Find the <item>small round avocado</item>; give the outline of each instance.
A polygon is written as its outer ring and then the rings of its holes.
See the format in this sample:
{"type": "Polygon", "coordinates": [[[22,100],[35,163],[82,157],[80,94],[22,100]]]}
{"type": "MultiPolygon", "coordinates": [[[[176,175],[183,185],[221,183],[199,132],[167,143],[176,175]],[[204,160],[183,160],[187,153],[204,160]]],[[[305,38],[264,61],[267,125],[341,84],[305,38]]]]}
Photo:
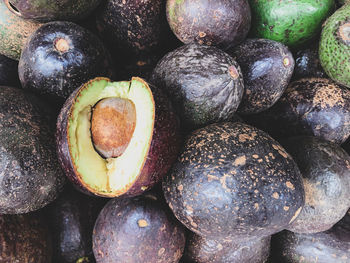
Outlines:
{"type": "Polygon", "coordinates": [[[316,1],[312,0],[249,0],[252,11],[252,28],[251,32],[253,37],[257,37],[270,39],[281,42],[290,47],[297,47],[311,39],[321,31],[321,26],[325,19],[333,12],[335,4],[333,0],[320,0],[316,1]]]}
{"type": "Polygon", "coordinates": [[[242,71],[245,86],[243,97],[238,109],[238,112],[242,114],[251,114],[263,111],[271,107],[282,95],[287,86],[292,75],[295,63],[292,55],[287,46],[275,41],[266,39],[248,39],[228,52],[228,54],[232,55],[239,65],[242,71]]]}
{"type": "Polygon", "coordinates": [[[282,230],[298,216],[304,204],[304,192],[301,175],[296,164],[288,153],[282,148],[280,144],[264,132],[246,124],[238,122],[223,122],[210,125],[192,132],[187,139],[181,153],[172,168],[163,181],[164,196],[175,215],[186,227],[200,236],[212,239],[225,239],[237,242],[243,242],[271,235],[282,230]]]}
{"type": "Polygon", "coordinates": [[[153,70],[150,82],[164,90],[172,101],[181,119],[183,128],[188,130],[201,127],[207,124],[232,118],[237,109],[243,94],[244,86],[242,74],[239,66],[233,58],[223,51],[218,48],[191,43],[180,47],[164,56],[153,70]]]}
{"type": "Polygon", "coordinates": [[[149,194],[139,197],[114,199],[110,200],[102,210],[96,221],[93,233],[93,250],[97,262],[102,263],[118,262],[129,263],[178,263],[182,255],[185,245],[185,231],[183,227],[173,216],[166,205],[161,202],[155,195],[149,194]]]}
{"type": "Polygon", "coordinates": [[[349,18],[350,14],[350,5],[345,5],[337,10],[324,24],[319,45],[319,56],[322,67],[330,78],[339,83],[348,87],[350,87],[350,62],[349,64],[350,56],[350,22],[349,18]]]}
{"type": "Polygon", "coordinates": [[[286,229],[299,233],[315,233],[328,230],[344,216],[350,207],[350,157],[339,145],[314,137],[308,137],[298,137],[290,138],[283,142],[283,145],[292,156],[301,171],[305,193],[305,206],[299,215],[286,229]]]}
{"type": "Polygon", "coordinates": [[[246,37],[250,28],[251,20],[251,11],[247,0],[206,0],[202,1],[180,0],[167,0],[166,7],[167,18],[171,29],[174,33],[183,43],[187,44],[192,42],[196,42],[200,44],[211,45],[217,46],[223,49],[227,49],[236,45],[243,41],[246,37]]]}

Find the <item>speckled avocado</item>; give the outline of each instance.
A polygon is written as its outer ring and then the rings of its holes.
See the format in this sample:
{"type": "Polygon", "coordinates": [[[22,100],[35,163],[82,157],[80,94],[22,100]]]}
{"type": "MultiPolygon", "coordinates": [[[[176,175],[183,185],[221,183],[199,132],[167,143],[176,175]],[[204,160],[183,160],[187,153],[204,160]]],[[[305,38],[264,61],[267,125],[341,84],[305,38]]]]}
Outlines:
{"type": "Polygon", "coordinates": [[[65,182],[65,177],[58,163],[55,149],[54,130],[55,118],[49,110],[47,105],[42,104],[36,97],[20,89],[5,87],[0,87],[0,173],[2,176],[2,183],[0,186],[0,214],[8,214],[27,213],[42,208],[54,200],[62,189],[65,182]]]}
{"type": "Polygon", "coordinates": [[[0,238],[1,242],[0,251],[0,263],[15,263],[19,262],[32,263],[51,263],[52,256],[51,241],[48,227],[45,219],[38,214],[26,214],[22,215],[0,215],[0,238]]]}
{"type": "Polygon", "coordinates": [[[320,32],[323,21],[332,13],[335,4],[333,0],[320,0],[316,1],[310,0],[273,0],[269,1],[263,0],[249,0],[252,11],[252,36],[270,39],[283,43],[291,47],[295,47],[304,43],[309,40],[320,32]]]}
{"type": "Polygon", "coordinates": [[[340,144],[346,141],[350,134],[350,91],[346,87],[339,85],[331,80],[323,78],[306,78],[290,83],[285,92],[275,105],[266,111],[253,116],[247,121],[266,131],[276,138],[286,138],[291,136],[306,135],[314,136],[340,144]]]}
{"type": "Polygon", "coordinates": [[[205,263],[265,263],[268,257],[270,250],[270,242],[271,238],[270,236],[255,240],[243,243],[237,243],[233,241],[228,241],[222,240],[220,241],[212,239],[204,238],[193,233],[189,233],[184,254],[184,259],[186,262],[205,263]]]}
{"type": "Polygon", "coordinates": [[[297,163],[303,177],[303,181],[305,192],[305,205],[299,216],[286,228],[290,231],[300,233],[315,233],[325,231],[329,229],[341,219],[342,219],[350,207],[350,157],[339,145],[314,137],[297,137],[286,140],[283,145],[297,163]]]}
{"type": "Polygon", "coordinates": [[[350,258],[350,211],[348,211],[347,215],[331,229],[327,231],[313,234],[299,234],[287,231],[283,231],[272,238],[272,251],[274,262],[297,263],[348,263],[350,258]]]}
{"type": "Polygon", "coordinates": [[[76,21],[81,19],[85,17],[92,11],[97,7],[101,0],[67,0],[63,1],[47,0],[2,0],[13,13],[18,16],[24,19],[29,19],[43,22],[54,21],[76,21]]]}
{"type": "Polygon", "coordinates": [[[21,53],[23,47],[27,39],[41,24],[30,20],[26,20],[21,18],[14,14],[10,11],[2,0],[0,2],[0,54],[4,55],[15,60],[19,60],[21,53]]]}
{"type": "Polygon", "coordinates": [[[282,230],[297,217],[304,204],[304,191],[301,176],[297,166],[290,156],[277,141],[273,140],[268,134],[253,127],[242,123],[224,122],[210,125],[195,131],[189,136],[177,161],[163,181],[163,189],[166,200],[177,218],[189,229],[199,235],[209,238],[233,240],[239,242],[265,237],[282,230]]]}
{"type": "Polygon", "coordinates": [[[228,54],[232,55],[240,66],[243,76],[245,86],[243,97],[238,109],[238,112],[244,114],[251,114],[263,111],[271,107],[282,95],[288,84],[293,72],[294,66],[294,61],[293,56],[287,47],[281,43],[272,40],[264,39],[248,39],[238,46],[228,51],[228,54]]]}
{"type": "Polygon", "coordinates": [[[232,118],[239,105],[243,94],[244,86],[242,74],[239,66],[233,58],[223,51],[215,47],[203,46],[193,43],[183,46],[165,55],[158,63],[152,73],[150,82],[163,89],[167,93],[179,115],[183,123],[183,127],[187,130],[203,126],[207,124],[232,118]]]}
{"type": "Polygon", "coordinates": [[[246,37],[250,28],[251,18],[251,14],[249,4],[247,0],[208,0],[202,1],[180,0],[167,0],[166,7],[167,17],[170,27],[176,36],[184,43],[189,43],[194,41],[200,44],[219,46],[221,48],[226,49],[238,44],[243,41],[246,37]]]}
{"type": "Polygon", "coordinates": [[[348,87],[350,87],[350,62],[349,64],[350,56],[350,5],[345,5],[337,10],[324,24],[319,45],[319,56],[322,67],[330,78],[339,83],[348,87]]]}
{"type": "Polygon", "coordinates": [[[166,206],[154,194],[148,194],[140,197],[125,199],[111,199],[102,210],[98,217],[94,228],[93,237],[93,250],[97,262],[102,263],[116,262],[131,263],[178,263],[182,255],[185,244],[185,235],[184,228],[176,220],[166,206]]]}
{"type": "Polygon", "coordinates": [[[113,71],[112,61],[109,53],[99,39],[89,31],[74,23],[63,21],[57,21],[46,23],[33,33],[24,48],[20,58],[18,70],[21,83],[23,88],[42,95],[51,95],[64,101],[76,89],[81,85],[92,78],[100,76],[108,77],[112,77],[113,71]]]}

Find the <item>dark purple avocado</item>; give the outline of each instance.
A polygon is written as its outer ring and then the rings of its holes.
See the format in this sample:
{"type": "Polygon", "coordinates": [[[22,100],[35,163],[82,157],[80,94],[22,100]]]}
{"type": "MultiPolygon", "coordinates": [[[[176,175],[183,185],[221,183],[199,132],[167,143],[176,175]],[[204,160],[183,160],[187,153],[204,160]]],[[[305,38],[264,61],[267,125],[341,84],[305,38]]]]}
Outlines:
{"type": "Polygon", "coordinates": [[[58,21],[45,24],[32,34],[25,46],[22,52],[18,68],[20,80],[23,88],[42,95],[51,95],[64,101],[76,88],[92,78],[100,76],[111,77],[113,73],[111,57],[101,41],[89,31],[78,25],[70,22],[63,22],[58,21]]]}
{"type": "Polygon", "coordinates": [[[341,219],[346,213],[350,206],[350,157],[339,145],[314,137],[308,136],[290,138],[283,142],[283,145],[292,156],[296,163],[297,163],[302,175],[305,192],[305,205],[299,216],[286,228],[290,231],[300,233],[313,233],[325,231],[329,229],[341,219]]]}
{"type": "Polygon", "coordinates": [[[210,125],[192,132],[187,139],[181,153],[170,171],[163,181],[163,189],[166,200],[176,217],[188,228],[197,234],[207,238],[232,240],[236,242],[243,242],[271,235],[282,230],[295,219],[300,212],[304,204],[304,190],[300,173],[296,164],[288,153],[283,149],[281,145],[264,132],[246,124],[238,122],[224,122],[210,125]]]}
{"type": "Polygon", "coordinates": [[[27,213],[42,208],[54,200],[62,189],[65,182],[65,177],[59,165],[56,153],[54,131],[55,118],[47,105],[43,103],[33,95],[20,89],[1,86],[0,91],[0,173],[2,175],[2,180],[0,186],[0,214],[8,214],[27,213]]]}
{"type": "Polygon", "coordinates": [[[272,40],[264,39],[247,39],[247,40],[227,52],[232,55],[239,65],[242,71],[245,86],[243,97],[238,109],[238,112],[242,114],[251,114],[263,111],[271,107],[280,98],[287,87],[293,73],[294,65],[294,59],[292,54],[287,47],[281,43],[272,40]]]}
{"type": "Polygon", "coordinates": [[[161,202],[155,195],[151,194],[128,199],[122,198],[110,200],[100,213],[96,222],[93,234],[93,249],[96,260],[99,263],[119,262],[128,263],[177,263],[182,256],[185,244],[185,231],[183,227],[173,216],[166,205],[161,202]]]}
{"type": "Polygon", "coordinates": [[[223,51],[215,47],[203,46],[193,43],[179,47],[175,50],[168,53],[160,60],[154,69],[151,76],[151,83],[164,90],[172,101],[175,108],[181,119],[183,128],[188,130],[200,127],[210,123],[227,120],[231,119],[236,111],[243,95],[244,86],[242,74],[239,66],[233,58],[223,51]]]}
{"type": "Polygon", "coordinates": [[[190,233],[187,239],[184,257],[185,262],[206,263],[265,263],[270,253],[270,242],[271,238],[270,236],[242,243],[237,243],[233,241],[218,240],[212,239],[204,238],[193,233],[190,233]]]}
{"type": "Polygon", "coordinates": [[[1,242],[0,251],[0,263],[52,263],[52,245],[48,227],[45,218],[43,218],[41,214],[35,213],[29,213],[31,214],[17,215],[0,215],[0,238],[1,242]]]}

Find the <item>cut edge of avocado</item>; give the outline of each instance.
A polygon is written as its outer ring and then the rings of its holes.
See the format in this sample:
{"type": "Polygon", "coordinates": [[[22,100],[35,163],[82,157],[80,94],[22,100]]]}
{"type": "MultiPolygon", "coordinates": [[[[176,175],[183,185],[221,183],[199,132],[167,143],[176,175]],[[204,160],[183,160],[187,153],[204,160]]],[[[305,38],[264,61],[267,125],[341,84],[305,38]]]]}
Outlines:
{"type": "Polygon", "coordinates": [[[67,134],[70,154],[75,173],[83,185],[91,192],[108,197],[115,197],[123,194],[130,188],[137,179],[141,172],[144,164],[146,160],[152,139],[154,125],[155,107],[153,96],[148,84],[141,78],[134,77],[131,81],[109,82],[108,79],[101,78],[97,78],[86,83],[77,94],[69,113],[67,134]],[[96,103],[103,99],[115,97],[130,100],[134,103],[136,110],[136,123],[134,132],[127,147],[121,156],[114,158],[109,158],[105,159],[95,150],[91,136],[91,117],[92,109],[96,103]]]}

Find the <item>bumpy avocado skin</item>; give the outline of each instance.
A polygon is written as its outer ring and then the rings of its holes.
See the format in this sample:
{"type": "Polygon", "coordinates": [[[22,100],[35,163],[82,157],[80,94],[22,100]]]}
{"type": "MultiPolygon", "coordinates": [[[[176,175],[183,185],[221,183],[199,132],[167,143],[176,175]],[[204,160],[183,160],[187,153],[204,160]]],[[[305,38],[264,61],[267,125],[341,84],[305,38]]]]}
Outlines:
{"type": "Polygon", "coordinates": [[[207,124],[232,118],[237,109],[242,97],[244,88],[243,77],[239,66],[233,58],[223,51],[218,48],[191,43],[183,46],[165,55],[158,63],[154,69],[151,76],[150,82],[163,90],[168,95],[181,119],[183,128],[188,130],[201,127],[207,124]]]}
{"type": "Polygon", "coordinates": [[[315,233],[325,231],[329,229],[341,219],[343,218],[350,206],[350,157],[339,145],[314,137],[303,136],[299,137],[290,138],[283,142],[283,145],[297,163],[302,175],[306,198],[305,205],[299,216],[287,227],[288,230],[299,233],[315,233]]]}
{"type": "Polygon", "coordinates": [[[29,20],[26,20],[12,13],[7,7],[3,1],[0,1],[0,54],[4,55],[10,58],[19,61],[22,49],[26,42],[28,37],[39,27],[43,24],[29,20]]]}
{"type": "Polygon", "coordinates": [[[251,114],[263,111],[271,107],[282,95],[288,84],[293,72],[294,66],[294,59],[292,54],[286,46],[281,43],[272,40],[264,39],[248,39],[231,50],[227,51],[228,54],[232,55],[239,65],[242,71],[245,86],[243,97],[238,109],[238,112],[244,114],[251,114]]]}
{"type": "Polygon", "coordinates": [[[287,231],[284,231],[272,237],[272,254],[273,262],[280,263],[278,262],[293,263],[348,263],[350,256],[350,209],[345,217],[328,231],[312,234],[299,234],[287,231]]]}
{"type": "Polygon", "coordinates": [[[24,19],[30,19],[42,22],[57,21],[76,21],[81,19],[85,17],[92,11],[97,7],[101,0],[67,0],[63,1],[49,0],[3,0],[14,13],[24,19]]]}
{"type": "Polygon", "coordinates": [[[249,0],[252,11],[252,36],[270,39],[281,42],[290,47],[295,47],[304,43],[320,32],[323,21],[330,15],[334,8],[334,0],[319,0],[315,1],[311,0],[273,0],[269,1],[263,0],[249,0]]]}
{"type": "Polygon", "coordinates": [[[345,5],[339,9],[328,19],[324,25],[321,35],[319,46],[319,55],[321,64],[326,73],[330,78],[339,83],[348,87],[350,87],[350,39],[348,33],[350,26],[345,25],[350,22],[350,5],[345,5]]]}
{"type": "Polygon", "coordinates": [[[19,262],[34,263],[52,263],[52,247],[51,238],[46,220],[41,214],[31,213],[32,214],[16,215],[0,215],[0,238],[1,242],[0,251],[0,263],[15,263],[19,262]]]}
{"type": "Polygon", "coordinates": [[[271,238],[270,236],[243,243],[237,243],[233,241],[217,240],[204,238],[193,233],[190,233],[187,238],[185,251],[184,254],[184,258],[186,262],[205,263],[265,263],[270,253],[270,244],[271,238]]]}
{"type": "Polygon", "coordinates": [[[304,204],[304,191],[301,177],[298,167],[288,153],[274,140],[266,133],[251,126],[238,122],[223,122],[210,125],[192,132],[187,139],[181,153],[172,168],[163,181],[164,196],[175,215],[183,224],[193,232],[206,238],[232,240],[236,242],[246,241],[271,235],[282,230],[298,215],[304,204]]]}
{"type": "Polygon", "coordinates": [[[54,125],[55,119],[48,107],[31,94],[19,89],[7,87],[0,87],[0,173],[2,176],[2,182],[0,186],[0,214],[10,214],[27,213],[42,208],[54,200],[62,189],[65,182],[65,177],[59,165],[54,145],[54,125]]]}

